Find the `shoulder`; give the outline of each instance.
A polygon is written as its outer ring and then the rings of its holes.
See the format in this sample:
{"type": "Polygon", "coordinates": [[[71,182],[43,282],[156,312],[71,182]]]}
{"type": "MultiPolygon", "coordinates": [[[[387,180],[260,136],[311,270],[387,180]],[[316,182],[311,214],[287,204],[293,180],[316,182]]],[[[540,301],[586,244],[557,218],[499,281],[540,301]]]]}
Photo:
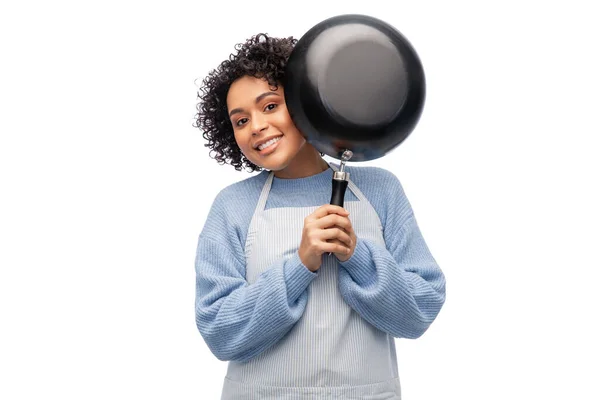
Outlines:
{"type": "Polygon", "coordinates": [[[247,204],[253,200],[257,201],[260,195],[260,193],[268,176],[268,171],[261,171],[260,173],[229,185],[220,190],[213,202],[213,207],[220,207],[229,208],[238,206],[241,203],[247,204]]]}
{"type": "Polygon", "coordinates": [[[213,200],[204,225],[201,235],[216,240],[223,241],[244,243],[248,228],[263,186],[268,175],[268,171],[263,171],[258,174],[226,186],[218,192],[213,200]]]}
{"type": "Polygon", "coordinates": [[[383,225],[385,226],[389,216],[394,213],[394,218],[407,219],[412,213],[412,209],[401,182],[397,175],[388,169],[372,166],[352,166],[346,169],[350,174],[350,179],[366,197],[375,209],[378,214],[383,225]]]}
{"type": "Polygon", "coordinates": [[[392,172],[384,168],[372,166],[351,166],[346,169],[350,174],[350,178],[355,184],[370,187],[376,186],[379,191],[391,189],[398,190],[402,190],[402,186],[398,177],[392,172]]]}

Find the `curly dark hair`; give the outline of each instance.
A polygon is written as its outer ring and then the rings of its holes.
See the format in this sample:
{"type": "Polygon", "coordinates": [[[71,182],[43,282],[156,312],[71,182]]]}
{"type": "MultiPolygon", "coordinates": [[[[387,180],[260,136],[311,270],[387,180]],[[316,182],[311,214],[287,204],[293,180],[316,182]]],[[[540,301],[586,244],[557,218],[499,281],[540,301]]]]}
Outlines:
{"type": "Polygon", "coordinates": [[[294,37],[282,38],[273,38],[264,33],[260,33],[251,37],[244,43],[235,44],[236,53],[232,54],[215,69],[211,71],[203,81],[198,94],[200,101],[197,106],[197,113],[194,127],[201,129],[203,136],[209,143],[203,146],[211,148],[210,156],[217,160],[219,164],[230,164],[238,171],[245,167],[249,172],[260,171],[264,169],[249,161],[242,153],[235,140],[233,128],[227,112],[227,95],[231,84],[237,79],[246,75],[267,80],[270,86],[276,89],[282,81],[287,61],[297,41],[294,37]]]}

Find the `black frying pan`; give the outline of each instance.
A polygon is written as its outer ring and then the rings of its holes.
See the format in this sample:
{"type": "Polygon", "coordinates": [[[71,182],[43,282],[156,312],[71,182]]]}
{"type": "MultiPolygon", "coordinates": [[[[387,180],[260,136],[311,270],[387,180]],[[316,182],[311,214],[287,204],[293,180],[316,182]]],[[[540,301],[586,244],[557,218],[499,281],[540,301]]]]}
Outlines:
{"type": "Polygon", "coordinates": [[[384,21],[365,15],[350,14],[332,17],[317,24],[299,39],[289,58],[283,83],[287,107],[295,124],[317,150],[341,161],[339,172],[334,172],[331,203],[342,207],[349,176],[343,169],[347,160],[366,161],[380,158],[400,145],[412,131],[420,118],[425,100],[425,77],[421,62],[414,48],[398,30],[384,21]]]}

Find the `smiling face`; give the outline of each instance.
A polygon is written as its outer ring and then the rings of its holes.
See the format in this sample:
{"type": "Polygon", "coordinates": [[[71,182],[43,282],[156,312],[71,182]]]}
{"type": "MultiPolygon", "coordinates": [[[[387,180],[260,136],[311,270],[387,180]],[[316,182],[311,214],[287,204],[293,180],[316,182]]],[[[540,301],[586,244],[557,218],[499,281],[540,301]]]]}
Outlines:
{"type": "Polygon", "coordinates": [[[305,138],[295,125],[292,120],[286,106],[282,85],[278,86],[277,90],[273,90],[266,80],[247,76],[235,80],[230,87],[227,98],[227,106],[230,119],[233,127],[235,139],[245,157],[253,163],[268,170],[275,171],[275,176],[283,178],[289,178],[309,176],[324,170],[328,166],[313,146],[307,143],[305,138]]]}

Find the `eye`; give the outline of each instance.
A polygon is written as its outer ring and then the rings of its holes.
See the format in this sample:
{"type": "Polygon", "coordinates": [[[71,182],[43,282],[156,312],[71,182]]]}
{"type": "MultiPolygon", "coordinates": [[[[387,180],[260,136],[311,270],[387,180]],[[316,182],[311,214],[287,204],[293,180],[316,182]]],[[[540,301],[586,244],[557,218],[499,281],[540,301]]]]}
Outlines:
{"type": "Polygon", "coordinates": [[[236,123],[236,126],[241,126],[245,123],[247,122],[247,118],[243,118],[239,119],[236,123]]]}
{"type": "Polygon", "coordinates": [[[268,104],[265,108],[265,111],[270,111],[276,108],[277,106],[277,104],[273,103],[268,104]]]}

